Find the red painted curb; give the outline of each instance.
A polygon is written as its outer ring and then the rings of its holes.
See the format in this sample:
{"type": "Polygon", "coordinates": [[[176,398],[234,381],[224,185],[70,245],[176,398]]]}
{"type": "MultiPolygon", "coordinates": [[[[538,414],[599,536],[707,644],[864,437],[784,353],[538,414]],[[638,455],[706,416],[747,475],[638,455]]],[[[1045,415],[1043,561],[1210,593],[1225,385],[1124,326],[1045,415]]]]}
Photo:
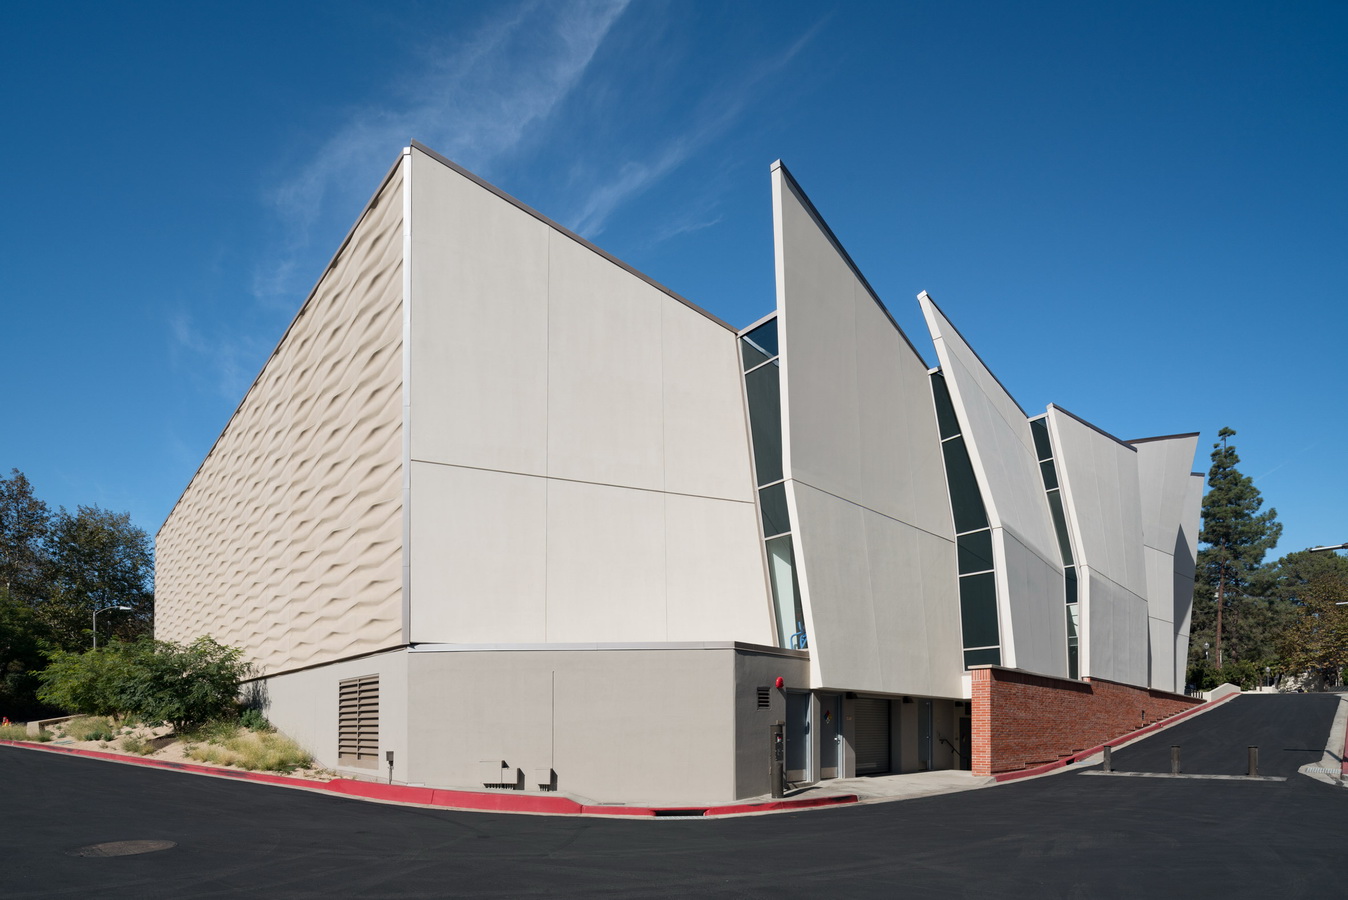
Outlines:
{"type": "Polygon", "coordinates": [[[997,783],[1043,774],[1075,763],[1102,751],[1106,746],[1113,747],[1170,726],[1183,719],[1204,711],[1211,709],[1241,694],[1231,693],[1215,700],[1206,702],[1090,748],[1057,761],[1025,769],[1001,773],[996,773],[992,776],[997,783]]]}
{"type": "Polygon", "coordinates": [[[563,796],[492,793],[367,782],[340,778],[325,782],[286,776],[151,759],[109,752],[31,742],[0,740],[0,745],[51,752],[155,768],[291,787],[368,800],[479,811],[563,815],[606,815],[635,817],[678,816],[695,817],[792,810],[857,802],[856,794],[706,807],[664,807],[585,805],[563,796]]]}

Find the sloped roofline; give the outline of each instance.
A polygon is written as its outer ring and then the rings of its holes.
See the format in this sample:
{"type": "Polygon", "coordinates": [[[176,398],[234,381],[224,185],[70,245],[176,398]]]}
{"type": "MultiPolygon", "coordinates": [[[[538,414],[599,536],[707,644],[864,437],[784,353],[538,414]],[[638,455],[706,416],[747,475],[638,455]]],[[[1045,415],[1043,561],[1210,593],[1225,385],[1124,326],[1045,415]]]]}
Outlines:
{"type": "Polygon", "coordinates": [[[774,172],[780,171],[784,177],[784,181],[814,221],[816,225],[827,238],[872,299],[921,362],[925,364],[926,360],[914,345],[906,333],[894,318],[855,262],[781,159],[772,162],[770,170],[774,172]]]}
{"type": "Polygon", "coordinates": [[[684,305],[735,334],[738,329],[669,288],[643,273],[487,181],[417,141],[412,139],[410,147],[423,153],[553,229],[561,233],[684,305]]]}
{"type": "Polygon", "coordinates": [[[949,326],[959,338],[970,350],[978,361],[993,378],[996,383],[1013,402],[1027,420],[1031,418],[1022,405],[1000,380],[995,371],[982,358],[975,347],[960,331],[953,321],[940,307],[928,292],[924,290],[917,295],[920,302],[924,298],[949,326]]]}
{"type": "Polygon", "coordinates": [[[737,329],[668,288],[474,174],[413,139],[399,154],[368,200],[311,288],[302,303],[197,467],[155,533],[156,540],[240,411],[243,405],[258,383],[267,366],[277,354],[300,318],[304,315],[323,281],[346,249],[363,220],[375,206],[380,195],[387,186],[411,149],[416,149],[582,245],[734,334],[737,329]]]}
{"type": "Polygon", "coordinates": [[[311,288],[296,313],[275,345],[208,450],[155,533],[156,540],[171,517],[242,408],[248,397],[256,387],[267,366],[277,354],[300,318],[304,315],[322,283],[347,247],[363,220],[376,205],[378,198],[392,179],[408,151],[403,149],[376,188],[311,288]]]}
{"type": "Polygon", "coordinates": [[[1135,444],[1189,438],[1196,438],[1201,436],[1200,432],[1177,434],[1131,439],[1125,442],[1131,444],[1135,444]]]}
{"type": "Polygon", "coordinates": [[[1137,449],[1132,444],[1132,442],[1125,441],[1117,437],[1088,421],[1060,406],[1050,403],[1049,409],[1056,410],[1132,452],[1136,453],[1137,449]]]}

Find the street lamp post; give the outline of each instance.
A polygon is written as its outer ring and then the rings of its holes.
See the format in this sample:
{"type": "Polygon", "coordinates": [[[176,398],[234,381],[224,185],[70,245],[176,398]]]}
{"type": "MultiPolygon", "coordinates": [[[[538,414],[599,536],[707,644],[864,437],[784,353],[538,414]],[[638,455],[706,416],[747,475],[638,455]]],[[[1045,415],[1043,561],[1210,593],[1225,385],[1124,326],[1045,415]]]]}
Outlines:
{"type": "Polygon", "coordinates": [[[119,610],[128,611],[132,609],[131,607],[114,603],[101,607],[97,607],[93,610],[92,619],[93,645],[93,649],[97,650],[97,640],[96,623],[98,613],[110,610],[119,610]]]}
{"type": "MultiPolygon", "coordinates": [[[[1348,550],[1348,543],[1344,543],[1339,545],[1332,545],[1308,548],[1308,552],[1332,552],[1342,550],[1348,550]]],[[[1336,605],[1348,605],[1348,601],[1336,602],[1336,605]]]]}

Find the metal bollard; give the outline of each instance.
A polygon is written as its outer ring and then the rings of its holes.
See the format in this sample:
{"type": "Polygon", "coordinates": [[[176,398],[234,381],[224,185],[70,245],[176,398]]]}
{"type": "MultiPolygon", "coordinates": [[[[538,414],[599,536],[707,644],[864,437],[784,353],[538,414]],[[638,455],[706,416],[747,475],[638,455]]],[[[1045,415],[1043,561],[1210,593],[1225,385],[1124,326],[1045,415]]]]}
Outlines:
{"type": "Polygon", "coordinates": [[[1171,775],[1179,775],[1181,770],[1180,757],[1180,745],[1171,745],[1171,775]]]}
{"type": "Polygon", "coordinates": [[[1102,771],[1106,773],[1110,773],[1113,771],[1112,764],[1112,747],[1106,745],[1103,750],[1103,766],[1102,771]]]}
{"type": "Polygon", "coordinates": [[[1256,746],[1250,746],[1247,748],[1248,756],[1248,771],[1247,773],[1249,777],[1258,777],[1258,762],[1259,748],[1256,746]]]}

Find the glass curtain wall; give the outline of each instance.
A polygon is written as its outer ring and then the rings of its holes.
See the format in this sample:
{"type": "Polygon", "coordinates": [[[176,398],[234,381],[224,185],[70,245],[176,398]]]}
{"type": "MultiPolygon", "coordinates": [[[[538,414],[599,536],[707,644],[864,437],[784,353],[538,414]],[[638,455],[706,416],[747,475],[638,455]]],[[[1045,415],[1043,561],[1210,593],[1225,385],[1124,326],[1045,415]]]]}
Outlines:
{"type": "Polygon", "coordinates": [[[1079,613],[1077,576],[1059,483],[1057,477],[1052,446],[1046,416],[1030,420],[1030,424],[1044,486],[1064,567],[1068,665],[1069,677],[1075,679],[1079,677],[1079,613]]]}
{"type": "Polygon", "coordinates": [[[779,647],[806,649],[808,644],[795,570],[794,551],[783,473],[779,351],[777,319],[774,317],[743,334],[740,341],[759,506],[773,597],[779,647]]]}
{"type": "Polygon", "coordinates": [[[965,667],[983,664],[1001,665],[1001,659],[995,573],[991,531],[983,500],[944,378],[938,371],[931,378],[947,481],[956,535],[960,603],[965,667]]]}

